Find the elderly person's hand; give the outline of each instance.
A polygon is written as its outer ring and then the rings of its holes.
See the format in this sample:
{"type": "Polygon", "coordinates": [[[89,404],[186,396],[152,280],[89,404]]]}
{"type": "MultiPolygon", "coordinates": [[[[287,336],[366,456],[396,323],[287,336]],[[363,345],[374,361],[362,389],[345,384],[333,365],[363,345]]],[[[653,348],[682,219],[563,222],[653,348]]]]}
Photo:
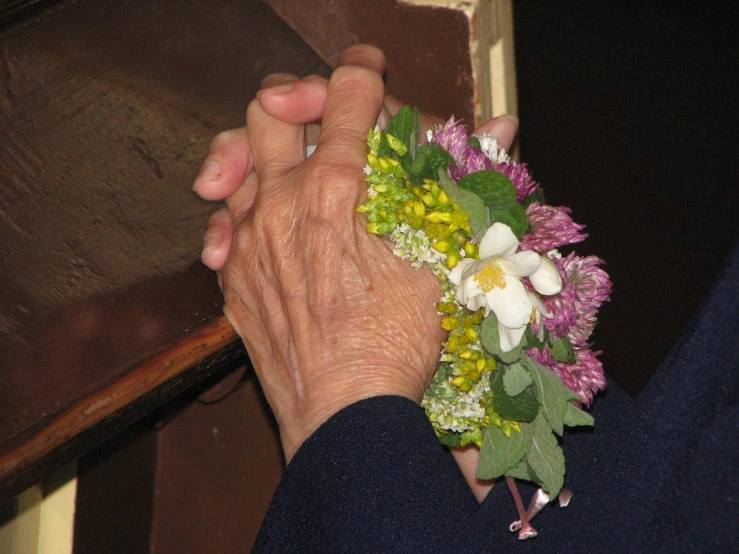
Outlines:
{"type": "Polygon", "coordinates": [[[228,199],[228,212],[235,229],[231,252],[220,273],[225,302],[224,312],[245,343],[267,399],[277,418],[286,459],[290,460],[304,440],[335,412],[359,400],[378,395],[402,395],[419,402],[437,366],[441,336],[435,302],[440,294],[438,281],[430,271],[419,271],[395,256],[384,241],[367,233],[365,217],[355,212],[364,195],[365,136],[382,112],[384,89],[381,73],[373,65],[344,65],[338,68],[328,82],[322,125],[315,154],[306,160],[303,126],[278,120],[266,112],[258,99],[251,102],[246,115],[254,168],[246,178],[246,185],[228,199]]]}
{"type": "MultiPolygon", "coordinates": [[[[436,357],[439,347],[438,322],[431,313],[423,309],[433,304],[438,297],[438,289],[428,279],[429,275],[396,266],[398,259],[388,259],[383,245],[376,258],[363,257],[365,266],[351,262],[349,273],[354,275],[350,282],[362,279],[363,268],[368,264],[384,268],[389,264],[394,268],[392,273],[380,275],[382,284],[390,293],[391,302],[385,298],[375,299],[376,294],[362,295],[366,296],[353,317],[362,319],[365,323],[356,333],[352,331],[351,336],[357,347],[366,349],[366,353],[353,352],[347,360],[352,366],[363,367],[367,360],[374,359],[372,354],[380,343],[390,340],[394,347],[387,352],[391,360],[385,368],[378,368],[376,363],[368,365],[376,368],[369,371],[366,377],[373,381],[362,384],[363,376],[355,375],[342,384],[337,381],[335,388],[324,386],[317,402],[313,403],[316,416],[314,423],[306,423],[305,430],[297,433],[296,439],[287,444],[286,439],[292,436],[290,420],[301,419],[299,404],[291,404],[291,397],[287,396],[283,399],[275,398],[295,388],[295,384],[289,377],[293,371],[302,381],[303,373],[295,370],[295,364],[284,364],[281,376],[272,372],[268,373],[276,380],[272,391],[265,382],[265,391],[274,409],[275,402],[284,404],[283,412],[291,415],[287,421],[275,410],[280,423],[285,453],[288,461],[301,442],[324,420],[337,410],[360,398],[377,394],[402,394],[418,401],[423,389],[419,392],[417,383],[423,381],[425,387],[436,366],[436,357]],[[417,344],[422,345],[424,350],[433,351],[432,369],[413,370],[411,380],[417,382],[412,386],[398,386],[409,377],[401,371],[396,375],[386,369],[396,366],[406,350],[420,363],[418,367],[424,366],[428,353],[420,354],[417,344]],[[410,306],[404,298],[407,289],[405,273],[410,272],[410,279],[418,279],[423,288],[413,291],[412,302],[420,302],[421,306],[410,306]],[[425,337],[420,336],[420,328],[414,329],[410,312],[422,314],[423,322],[434,321],[434,327],[423,325],[427,331],[425,337]],[[367,333],[367,322],[368,316],[377,320],[377,328],[367,333]],[[342,390],[346,387],[358,389],[351,396],[343,395],[342,390]],[[397,325],[403,321],[410,322],[406,329],[398,331],[397,325]],[[394,279],[402,279],[394,292],[394,279]],[[368,310],[363,317],[361,306],[366,306],[368,310]],[[362,387],[350,384],[358,379],[362,387]],[[374,335],[386,328],[387,334],[374,335]],[[279,392],[286,383],[288,389],[283,392],[279,392]],[[383,310],[387,310],[388,319],[383,317],[383,310]],[[408,331],[413,331],[413,338],[407,335],[408,331]],[[367,346],[361,346],[361,341],[366,341],[367,346]],[[404,337],[410,341],[403,344],[404,337]],[[425,301],[421,298],[429,293],[425,301]]],[[[241,220],[255,217],[259,207],[257,188],[262,189],[258,178],[253,172],[255,155],[250,144],[247,127],[219,134],[213,141],[204,167],[194,186],[195,191],[204,198],[214,200],[228,198],[229,208],[216,212],[209,221],[202,259],[212,269],[218,271],[222,269],[231,255],[239,255],[239,248],[232,249],[232,236],[235,224],[234,214],[238,213],[241,220]],[[247,216],[256,198],[253,215],[247,216]]],[[[278,74],[270,76],[263,81],[259,97],[259,116],[268,126],[270,120],[283,124],[279,131],[267,132],[265,128],[258,136],[278,141],[287,136],[298,142],[303,124],[319,121],[323,118],[329,89],[327,80],[317,76],[311,76],[301,79],[291,75],[278,74]]],[[[381,74],[384,70],[384,60],[381,53],[375,47],[357,46],[346,50],[341,56],[340,65],[349,67],[352,74],[358,70],[364,76],[354,85],[377,87],[366,79],[368,70],[381,74]]],[[[341,204],[343,208],[329,207],[329,217],[342,216],[352,230],[353,236],[349,235],[345,238],[354,246],[353,252],[358,256],[362,256],[362,249],[356,249],[358,237],[372,245],[376,250],[379,240],[366,234],[361,216],[354,214],[352,207],[341,204]],[[341,213],[345,208],[351,210],[351,217],[346,220],[347,213],[341,213]]],[[[453,453],[479,501],[483,499],[492,484],[476,480],[475,475],[478,453],[474,448],[462,449],[453,449],[453,453]]],[[[487,122],[476,130],[477,134],[485,133],[496,137],[504,147],[510,147],[517,130],[517,123],[515,119],[505,116],[487,122]]],[[[294,156],[290,175],[315,175],[314,171],[321,171],[326,162],[333,164],[337,163],[332,156],[333,148],[322,148],[330,153],[323,154],[312,170],[298,169],[303,155],[286,152],[287,157],[294,156]]],[[[388,96],[377,121],[382,126],[401,107],[402,103],[388,96]]],[[[355,124],[350,132],[363,140],[354,142],[352,149],[362,153],[355,158],[363,165],[365,152],[363,137],[370,124],[359,130],[355,124]]],[[[355,185],[341,185],[358,204],[365,188],[361,174],[357,173],[355,185]]],[[[319,127],[310,125],[305,128],[305,135],[308,143],[315,143],[319,127]]],[[[423,125],[427,128],[441,122],[439,118],[423,115],[423,125]]],[[[346,340],[349,336],[335,338],[342,334],[341,323],[332,332],[333,340],[346,340]]],[[[285,197],[294,203],[298,197],[306,201],[307,195],[293,193],[285,197]]],[[[257,136],[252,129],[251,134],[255,151],[261,150],[257,136]]],[[[254,359],[254,354],[243,329],[238,328],[254,359]]],[[[369,271],[363,279],[376,292],[369,277],[377,271],[369,271]]],[[[361,293],[361,287],[352,282],[352,294],[361,293]]],[[[316,347],[316,354],[319,358],[326,357],[327,353],[316,347]]],[[[306,286],[302,293],[306,299],[316,291],[308,291],[306,286]]],[[[346,85],[340,80],[341,102],[346,99],[342,91],[346,85]]],[[[331,275],[323,278],[333,289],[337,283],[331,283],[331,275]]],[[[269,348],[263,348],[265,360],[270,357],[269,348]]],[[[277,287],[274,292],[278,294],[291,293],[277,287]]],[[[265,306],[269,310],[260,312],[259,317],[264,317],[273,306],[265,306]]],[[[311,308],[304,303],[303,313],[311,313],[311,308]]],[[[231,266],[231,271],[242,272],[244,268],[231,266]]],[[[257,107],[252,103],[249,114],[256,113],[257,107]]],[[[271,155],[280,156],[279,144],[271,155]]],[[[248,323],[252,325],[260,318],[253,316],[248,323]]],[[[264,328],[262,337],[269,337],[269,332],[264,328]]],[[[284,332],[286,322],[281,320],[280,327],[284,332]]],[[[277,255],[279,260],[280,252],[270,252],[271,257],[277,255]]],[[[299,221],[304,221],[305,213],[300,213],[299,221]]],[[[337,261],[321,258],[321,263],[337,261]]],[[[294,333],[285,333],[284,338],[292,337],[294,333]]],[[[314,249],[320,250],[320,245],[311,244],[314,249]]],[[[262,371],[258,368],[260,379],[264,380],[262,371]]],[[[345,291],[337,294],[338,299],[345,295],[345,291]]],[[[325,145],[325,131],[320,141],[325,145]]],[[[260,341],[254,336],[252,340],[256,345],[260,341]]],[[[258,290],[252,290],[252,297],[258,294],[258,290]]],[[[303,264],[312,265],[308,260],[302,260],[303,264]]],[[[310,330],[300,336],[310,336],[310,330]]],[[[328,235],[335,236],[335,231],[329,231],[328,235]]],[[[327,230],[323,229],[320,234],[327,235],[327,230]]],[[[345,267],[345,263],[339,259],[340,266],[345,267]]],[[[321,189],[321,184],[315,184],[316,189],[321,189]]],[[[320,369],[311,374],[320,375],[320,369]]],[[[315,250],[306,254],[317,255],[315,250]]],[[[302,152],[302,145],[296,148],[302,152]]],[[[380,297],[388,295],[380,292],[380,297]]],[[[239,301],[243,297],[237,294],[239,301]]],[[[334,313],[330,308],[327,313],[334,313]]],[[[354,168],[355,172],[361,165],[354,168]]]]}

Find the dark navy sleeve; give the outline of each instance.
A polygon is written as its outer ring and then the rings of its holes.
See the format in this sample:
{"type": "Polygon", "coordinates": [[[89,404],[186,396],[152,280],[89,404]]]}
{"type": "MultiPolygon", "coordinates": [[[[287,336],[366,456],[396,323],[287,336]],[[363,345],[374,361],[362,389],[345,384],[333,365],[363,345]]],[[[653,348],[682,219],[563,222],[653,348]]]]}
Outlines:
{"type": "Polygon", "coordinates": [[[467,486],[450,453],[441,446],[422,408],[404,397],[384,396],[364,400],[343,409],[328,420],[302,445],[290,463],[274,497],[254,546],[254,552],[286,553],[333,552],[462,552],[463,537],[459,533],[478,511],[478,505],[467,486]]]}
{"type": "MultiPolygon", "coordinates": [[[[569,507],[561,509],[550,503],[534,521],[540,536],[521,545],[505,528],[518,517],[506,486],[495,486],[481,507],[475,502],[450,454],[440,446],[422,409],[404,397],[379,397],[359,402],[337,413],[303,444],[289,465],[257,538],[254,552],[572,552],[739,552],[739,350],[739,247],[735,249],[729,264],[695,320],[640,397],[634,402],[615,386],[596,402],[596,430],[567,434],[563,442],[569,464],[566,486],[575,493],[569,507]]],[[[522,486],[524,497],[534,491],[522,486]]],[[[632,337],[628,340],[648,340],[648,337],[632,337]]]]}

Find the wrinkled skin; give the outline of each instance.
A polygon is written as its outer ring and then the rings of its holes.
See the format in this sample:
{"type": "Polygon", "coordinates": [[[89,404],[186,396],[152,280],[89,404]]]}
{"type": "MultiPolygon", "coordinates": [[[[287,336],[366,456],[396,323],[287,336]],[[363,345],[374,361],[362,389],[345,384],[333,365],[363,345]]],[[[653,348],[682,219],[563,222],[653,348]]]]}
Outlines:
{"type": "MultiPolygon", "coordinates": [[[[366,131],[378,122],[382,126],[402,104],[383,93],[384,56],[376,48],[360,44],[345,51],[330,79],[276,74],[264,79],[259,95],[247,108],[247,127],[219,134],[215,139],[194,188],[201,197],[211,200],[226,199],[227,208],[213,214],[205,234],[203,262],[218,273],[225,300],[225,313],[245,343],[267,399],[277,419],[285,455],[288,463],[304,440],[334,413],[358,400],[379,395],[400,395],[419,402],[437,367],[443,337],[435,307],[440,294],[438,280],[428,269],[413,270],[407,262],[395,257],[385,241],[366,232],[366,218],[354,210],[365,198],[366,131]],[[305,158],[305,141],[319,145],[312,157],[305,158]]],[[[477,449],[455,451],[455,456],[479,501],[492,485],[475,480],[477,449]]],[[[495,135],[504,146],[510,146],[517,129],[516,119],[504,117],[489,121],[476,131],[495,135]]],[[[424,126],[432,126],[441,120],[424,116],[424,126]]]]}

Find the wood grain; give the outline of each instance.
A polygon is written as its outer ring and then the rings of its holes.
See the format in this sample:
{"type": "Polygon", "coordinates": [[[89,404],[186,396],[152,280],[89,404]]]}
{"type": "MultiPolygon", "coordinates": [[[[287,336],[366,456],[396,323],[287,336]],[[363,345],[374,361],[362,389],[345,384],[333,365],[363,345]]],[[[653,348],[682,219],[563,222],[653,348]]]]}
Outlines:
{"type": "Polygon", "coordinates": [[[102,441],[141,418],[153,409],[221,369],[232,366],[235,360],[244,361],[244,352],[239,339],[228,321],[222,316],[189,333],[181,340],[158,353],[100,389],[73,404],[36,430],[15,440],[15,447],[5,450],[0,457],[0,504],[12,497],[37,478],[102,441]]]}

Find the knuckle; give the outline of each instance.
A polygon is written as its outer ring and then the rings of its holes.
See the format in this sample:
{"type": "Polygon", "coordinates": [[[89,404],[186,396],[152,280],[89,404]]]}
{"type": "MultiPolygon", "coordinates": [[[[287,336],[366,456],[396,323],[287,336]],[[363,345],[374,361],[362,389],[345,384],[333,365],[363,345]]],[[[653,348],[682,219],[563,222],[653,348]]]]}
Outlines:
{"type": "Polygon", "coordinates": [[[331,82],[337,87],[344,89],[348,93],[356,93],[365,91],[370,87],[376,87],[382,84],[382,77],[378,72],[366,67],[354,65],[345,65],[337,68],[332,75],[331,82]]]}
{"type": "Polygon", "coordinates": [[[374,45],[366,44],[357,44],[346,49],[341,55],[339,59],[339,65],[358,65],[368,67],[380,73],[384,71],[385,67],[385,56],[383,51],[374,45]]]}

